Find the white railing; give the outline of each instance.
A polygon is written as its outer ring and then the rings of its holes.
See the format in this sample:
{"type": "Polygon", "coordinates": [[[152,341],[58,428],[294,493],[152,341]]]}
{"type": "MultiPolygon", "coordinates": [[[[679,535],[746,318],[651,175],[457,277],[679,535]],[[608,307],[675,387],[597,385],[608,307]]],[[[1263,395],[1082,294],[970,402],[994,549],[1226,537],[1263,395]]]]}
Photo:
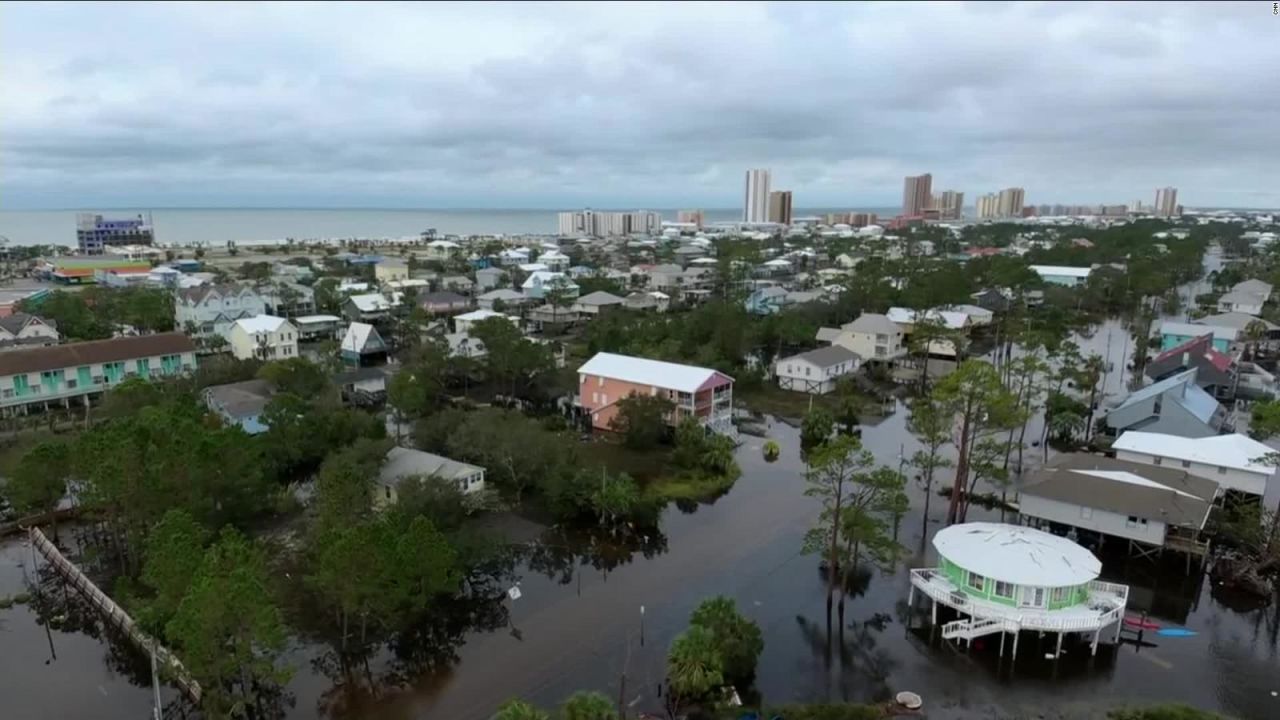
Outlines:
{"type": "Polygon", "coordinates": [[[1012,606],[991,602],[968,594],[935,569],[911,569],[911,583],[935,601],[983,620],[999,620],[1008,623],[1011,631],[1017,628],[1063,632],[1093,631],[1120,621],[1126,608],[1128,591],[1127,586],[1103,581],[1089,582],[1089,601],[1084,604],[1058,610],[1044,610],[1012,606]]]}
{"type": "Polygon", "coordinates": [[[947,639],[964,639],[971,640],[975,638],[993,634],[997,632],[1017,632],[1019,628],[1017,623],[999,619],[983,619],[977,620],[968,619],[954,621],[944,624],[942,628],[942,638],[947,639]]]}

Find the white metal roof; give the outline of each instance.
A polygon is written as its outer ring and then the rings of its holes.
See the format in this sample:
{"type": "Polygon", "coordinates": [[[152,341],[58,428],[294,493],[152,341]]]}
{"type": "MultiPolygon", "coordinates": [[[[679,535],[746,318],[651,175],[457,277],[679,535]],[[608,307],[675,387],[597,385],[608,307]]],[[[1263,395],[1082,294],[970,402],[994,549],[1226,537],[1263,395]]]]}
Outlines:
{"type": "Polygon", "coordinates": [[[388,310],[393,307],[393,303],[388,300],[385,296],[379,293],[369,293],[371,294],[354,295],[349,298],[361,312],[373,312],[383,310],[388,310]]]}
{"type": "Polygon", "coordinates": [[[239,319],[234,322],[248,333],[267,333],[276,332],[289,322],[284,318],[265,314],[252,317],[239,319]]]}
{"type": "Polygon", "coordinates": [[[339,322],[341,318],[334,315],[319,314],[315,315],[308,315],[295,318],[296,323],[301,324],[321,323],[332,322],[339,322]]]}
{"type": "Polygon", "coordinates": [[[933,539],[933,545],[939,554],[962,568],[989,578],[1020,585],[1051,588],[1079,585],[1096,579],[1101,570],[1101,562],[1089,551],[1068,539],[1027,527],[995,523],[976,522],[954,525],[940,530],[933,539]]]}
{"type": "Polygon", "coordinates": [[[473,311],[458,315],[454,317],[454,321],[481,321],[489,318],[498,317],[507,317],[504,313],[483,309],[478,309],[473,311]]]}
{"type": "Polygon", "coordinates": [[[719,373],[712,369],[610,353],[601,352],[596,354],[578,369],[579,374],[586,374],[620,380],[640,385],[646,385],[690,393],[696,392],[702,385],[719,373]]]}
{"type": "MultiPolygon", "coordinates": [[[[969,321],[968,313],[947,310],[941,311],[932,308],[922,315],[927,319],[939,322],[949,329],[963,329],[969,321]]],[[[914,324],[920,314],[916,310],[899,307],[891,307],[888,311],[886,317],[895,324],[914,324]]]]}
{"type": "Polygon", "coordinates": [[[347,329],[341,343],[340,349],[346,351],[361,352],[375,333],[374,326],[365,323],[352,322],[347,329]]]}
{"type": "Polygon", "coordinates": [[[1198,438],[1188,438],[1158,433],[1128,431],[1120,435],[1112,445],[1113,449],[1230,468],[1269,475],[1275,471],[1275,466],[1252,462],[1277,450],[1239,433],[1198,438]]]}
{"type": "Polygon", "coordinates": [[[1029,269],[1042,276],[1059,276],[1081,278],[1089,278],[1093,268],[1087,267],[1057,266],[1042,265],[1030,265],[1029,269]]]}
{"type": "Polygon", "coordinates": [[[1160,490],[1172,490],[1175,494],[1194,499],[1199,500],[1196,496],[1125,471],[1105,470],[1085,470],[1081,469],[1074,472],[1112,481],[1125,483],[1160,490]]]}

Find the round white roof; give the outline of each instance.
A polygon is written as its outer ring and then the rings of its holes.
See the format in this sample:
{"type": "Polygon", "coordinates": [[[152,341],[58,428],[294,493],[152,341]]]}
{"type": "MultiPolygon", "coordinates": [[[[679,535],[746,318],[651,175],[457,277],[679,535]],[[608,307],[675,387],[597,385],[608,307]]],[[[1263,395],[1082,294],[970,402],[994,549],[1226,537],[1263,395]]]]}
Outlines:
{"type": "Polygon", "coordinates": [[[962,568],[986,577],[1024,586],[1058,587],[1079,585],[1098,578],[1102,563],[1089,551],[1068,539],[1031,528],[1005,524],[976,522],[956,525],[941,530],[934,536],[933,545],[939,554],[962,568]]]}

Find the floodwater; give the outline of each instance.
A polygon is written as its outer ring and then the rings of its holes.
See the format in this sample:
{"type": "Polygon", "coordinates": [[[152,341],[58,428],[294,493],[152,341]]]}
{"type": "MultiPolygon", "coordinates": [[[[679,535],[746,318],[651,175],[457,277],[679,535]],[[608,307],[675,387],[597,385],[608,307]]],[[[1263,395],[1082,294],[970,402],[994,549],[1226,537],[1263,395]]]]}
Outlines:
{"type": "MultiPolygon", "coordinates": [[[[903,689],[922,694],[929,717],[965,720],[984,718],[1102,718],[1106,709],[1122,703],[1184,702],[1247,720],[1280,717],[1280,603],[1264,609],[1232,609],[1231,599],[1217,597],[1201,572],[1139,559],[1104,557],[1104,578],[1131,584],[1131,609],[1198,633],[1187,638],[1145,637],[1143,645],[1103,643],[1093,659],[1085,646],[1069,643],[1061,661],[1046,661],[1033,634],[1024,634],[1016,667],[998,659],[994,643],[965,652],[937,639],[924,604],[907,613],[908,569],[934,564],[925,539],[940,527],[947,501],[932,497],[928,533],[923,529],[924,492],[912,481],[912,509],[902,518],[899,540],[913,555],[891,572],[866,572],[854,582],[843,622],[827,627],[825,585],[816,557],[800,555],[801,538],[817,517],[817,502],[806,497],[796,429],[771,421],[767,431],[784,449],[777,463],[762,460],[762,438],[747,436],[736,454],[744,475],[729,493],[710,505],[666,509],[658,536],[633,538],[631,548],[619,548],[551,532],[537,559],[523,561],[474,608],[446,611],[465,619],[415,640],[416,649],[384,654],[371,661],[366,677],[380,690],[355,692],[336,686],[324,646],[298,640],[287,655],[296,672],[288,686],[283,718],[484,720],[504,698],[522,697],[547,707],[584,688],[621,698],[636,711],[657,711],[665,650],[700,600],[721,593],[732,597],[763,629],[765,645],[755,690],[769,703],[882,700],[903,689]],[[496,601],[509,582],[519,582],[520,599],[496,601]],[[417,653],[417,664],[397,662],[396,657],[417,653]]],[[[40,606],[58,629],[47,632],[30,604],[0,611],[0,696],[5,720],[87,717],[118,720],[147,718],[152,700],[145,666],[137,654],[58,600],[60,584],[49,579],[40,606]]],[[[895,466],[917,449],[901,408],[863,427],[863,441],[881,463],[895,466]]],[[[23,591],[31,553],[19,540],[0,546],[0,595],[23,591]]],[[[1128,334],[1110,322],[1081,344],[1102,353],[1108,333],[1128,334]]],[[[1001,519],[999,513],[974,506],[969,520],[1001,519]]],[[[1120,337],[1112,335],[1115,366],[1120,370],[1120,337]]]]}
{"type": "MultiPolygon", "coordinates": [[[[510,623],[495,630],[468,633],[449,666],[414,678],[405,689],[382,690],[377,698],[344,699],[310,661],[321,656],[323,647],[299,645],[290,655],[298,671],[288,687],[294,704],[284,712],[288,718],[487,718],[502,699],[519,696],[550,706],[578,689],[596,689],[656,712],[664,651],[701,598],[726,593],[763,628],[766,645],[759,667],[757,689],[770,702],[833,700],[873,701],[907,689],[923,694],[934,718],[1097,717],[1115,703],[1181,701],[1247,718],[1280,717],[1280,656],[1277,651],[1280,610],[1234,611],[1213,597],[1207,580],[1137,560],[1106,562],[1106,576],[1131,583],[1134,609],[1199,632],[1192,638],[1146,638],[1151,647],[1102,645],[1092,662],[1084,646],[1071,645],[1056,667],[1035,651],[1035,636],[1024,635],[1017,667],[999,666],[993,646],[961,653],[931,635],[926,607],[920,603],[908,629],[906,567],[931,565],[933,557],[910,559],[891,574],[873,573],[856,581],[843,626],[827,632],[824,583],[816,558],[799,554],[802,536],[818,514],[814,500],[805,497],[796,430],[773,422],[768,431],[785,449],[776,464],[762,461],[762,439],[748,436],[737,454],[744,475],[728,495],[691,513],[670,507],[662,521],[663,538],[650,538],[647,548],[607,572],[589,566],[543,573],[523,565],[519,572],[521,599],[505,602],[510,623]]],[[[6,702],[5,718],[62,718],[88,714],[109,720],[144,717],[151,703],[145,673],[121,674],[113,644],[72,632],[52,633],[57,659],[51,659],[47,639],[28,607],[0,612],[0,695],[6,702]]],[[[882,463],[897,464],[906,413],[898,412],[864,429],[864,442],[882,463]]],[[[915,552],[921,545],[923,493],[913,485],[913,510],[902,519],[900,541],[915,552]]],[[[14,564],[30,558],[16,542],[0,558],[7,592],[16,591],[14,564]]],[[[945,513],[945,501],[933,498],[931,533],[945,513]]],[[[970,519],[998,519],[998,514],[974,507],[970,519]]],[[[372,674],[383,678],[379,659],[372,674]]]]}

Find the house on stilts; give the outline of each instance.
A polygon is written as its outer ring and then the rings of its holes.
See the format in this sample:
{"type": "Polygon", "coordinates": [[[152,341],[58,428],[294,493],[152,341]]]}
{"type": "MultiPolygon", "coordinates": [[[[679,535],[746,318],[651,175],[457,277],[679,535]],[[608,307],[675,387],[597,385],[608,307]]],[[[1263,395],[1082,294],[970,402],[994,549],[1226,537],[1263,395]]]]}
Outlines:
{"type": "Polygon", "coordinates": [[[1118,643],[1128,598],[1128,586],[1098,580],[1102,564],[1090,551],[1067,539],[1032,528],[1006,524],[977,522],[954,525],[938,531],[932,542],[938,557],[937,567],[912,569],[909,608],[913,608],[917,590],[930,598],[932,623],[937,624],[939,604],[952,609],[961,616],[941,626],[943,639],[972,641],[977,638],[1000,633],[1000,657],[1004,656],[1007,636],[1012,636],[1012,657],[1016,660],[1020,633],[1026,631],[1057,634],[1057,657],[1061,656],[1064,637],[1072,634],[1086,639],[1095,655],[1102,632],[1114,626],[1113,643],[1118,643]]]}

